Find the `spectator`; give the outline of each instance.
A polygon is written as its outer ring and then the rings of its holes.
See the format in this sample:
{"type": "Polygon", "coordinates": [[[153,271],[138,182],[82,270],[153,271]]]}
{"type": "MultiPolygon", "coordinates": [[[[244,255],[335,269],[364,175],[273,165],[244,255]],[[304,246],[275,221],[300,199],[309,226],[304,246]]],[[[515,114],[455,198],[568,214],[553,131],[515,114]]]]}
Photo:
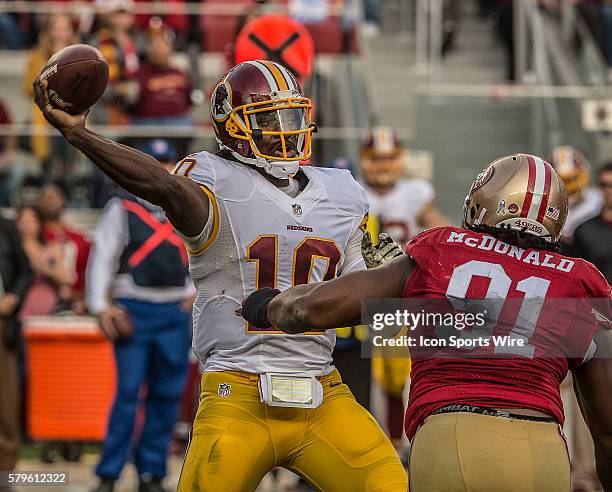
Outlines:
{"type": "Polygon", "coordinates": [[[132,12],[134,5],[133,0],[97,0],[96,3],[101,12],[101,22],[102,26],[95,35],[92,43],[98,46],[109,65],[109,86],[104,96],[105,106],[99,106],[94,114],[99,121],[109,124],[128,124],[129,120],[125,102],[129,97],[134,78],[139,66],[139,62],[136,42],[133,35],[134,19],[132,12]],[[99,111],[104,108],[104,115],[99,111]]]}
{"type": "MultiPolygon", "coordinates": [[[[47,17],[42,29],[37,45],[30,51],[24,81],[24,89],[32,103],[31,122],[46,129],[50,128],[45,121],[43,115],[33,101],[33,93],[32,84],[38,73],[46,63],[50,56],[61,49],[78,41],[73,29],[71,16],[65,14],[52,14],[47,17]]],[[[76,153],[72,147],[61,136],[51,138],[44,134],[33,134],[30,142],[32,151],[37,160],[43,164],[43,175],[50,179],[68,175],[74,162],[76,153]]]]}
{"type": "MultiPolygon", "coordinates": [[[[18,165],[17,160],[17,138],[11,135],[0,137],[0,207],[8,207],[11,203],[11,199],[20,187],[25,177],[25,171],[23,166],[18,165]]],[[[0,99],[0,125],[9,125],[13,122],[7,109],[0,99]]]]}
{"type": "Polygon", "coordinates": [[[603,196],[603,206],[600,213],[596,216],[585,222],[577,228],[574,234],[576,251],[578,256],[592,262],[604,275],[609,282],[612,282],[612,162],[608,162],[599,172],[598,179],[598,184],[603,196]]]}
{"type": "MultiPolygon", "coordinates": [[[[172,126],[192,125],[193,121],[190,114],[191,106],[191,86],[189,74],[171,64],[171,58],[173,54],[173,33],[166,29],[149,30],[147,48],[147,59],[140,67],[136,75],[138,86],[138,95],[134,102],[132,112],[132,123],[139,125],[172,126]]],[[[181,139],[180,155],[186,155],[187,143],[181,139]]],[[[173,143],[178,146],[179,142],[173,143]]]]}
{"type": "Polygon", "coordinates": [[[0,40],[4,49],[17,50],[23,48],[23,35],[20,29],[18,19],[15,14],[5,13],[0,13],[0,40]]]}
{"type": "Polygon", "coordinates": [[[67,226],[62,220],[66,205],[66,198],[61,188],[53,184],[48,184],[43,187],[40,194],[38,206],[43,222],[43,237],[46,244],[60,249],[64,263],[64,267],[69,273],[69,279],[65,284],[61,285],[58,292],[59,296],[57,311],[73,310],[76,314],[85,314],[85,308],[83,300],[85,280],[85,271],[89,254],[90,244],[84,235],[67,226]]]}
{"type": "MultiPolygon", "coordinates": [[[[101,330],[114,344],[118,382],[117,391],[110,418],[102,456],[96,470],[100,482],[96,492],[111,492],[129,455],[141,385],[147,383],[145,423],[134,449],[134,462],[140,478],[139,492],[162,492],[161,481],[165,476],[167,455],[186,377],[190,339],[190,309],[195,291],[186,268],[187,254],[182,243],[160,208],[125,193],[122,198],[113,198],[107,205],[97,228],[94,249],[88,266],[87,301],[90,311],[97,316],[101,330]]],[[[174,152],[166,140],[157,140],[144,147],[169,170],[173,169],[174,159],[167,160],[174,152]]]]}
{"type": "MultiPolygon", "coordinates": [[[[58,243],[46,245],[42,233],[42,221],[38,210],[32,207],[25,207],[19,210],[17,217],[17,226],[24,250],[30,262],[34,275],[33,283],[24,299],[19,318],[24,321],[28,316],[37,315],[48,315],[56,310],[59,298],[58,292],[61,288],[69,286],[72,282],[73,272],[67,268],[65,249],[58,243]]],[[[72,442],[56,442],[46,441],[41,449],[41,458],[44,463],[51,463],[58,460],[61,454],[68,461],[77,461],[81,453],[81,444],[72,442]]]]}
{"type": "Polygon", "coordinates": [[[71,281],[70,272],[65,268],[66,262],[62,255],[63,251],[57,244],[50,247],[45,244],[42,231],[42,222],[39,212],[34,207],[25,207],[20,209],[17,215],[17,226],[25,252],[28,258],[34,273],[34,281],[24,300],[20,315],[22,319],[30,315],[46,315],[53,312],[57,304],[59,287],[63,285],[69,285],[71,281]]]}
{"type": "MultiPolygon", "coordinates": [[[[189,27],[189,20],[184,8],[184,0],[166,0],[165,4],[173,4],[172,14],[161,15],[141,14],[136,15],[136,24],[141,31],[145,31],[152,26],[163,24],[167,26],[180,40],[180,46],[183,46],[184,42],[188,33],[189,27]]],[[[155,3],[150,0],[136,0],[137,3],[155,3]]]]}
{"type": "Polygon", "coordinates": [[[13,223],[0,217],[0,396],[0,471],[13,471],[18,459],[20,446],[19,413],[19,404],[20,400],[17,367],[17,350],[20,328],[17,314],[22,300],[25,296],[31,282],[32,274],[27,258],[22,248],[17,231],[13,223]]]}
{"type": "Polygon", "coordinates": [[[190,95],[191,87],[188,73],[171,65],[171,58],[173,54],[173,32],[164,29],[150,31],[147,46],[147,59],[141,66],[136,75],[138,83],[138,96],[133,107],[133,122],[137,124],[160,125],[192,125],[192,120],[190,113],[191,104],[190,95]]]}

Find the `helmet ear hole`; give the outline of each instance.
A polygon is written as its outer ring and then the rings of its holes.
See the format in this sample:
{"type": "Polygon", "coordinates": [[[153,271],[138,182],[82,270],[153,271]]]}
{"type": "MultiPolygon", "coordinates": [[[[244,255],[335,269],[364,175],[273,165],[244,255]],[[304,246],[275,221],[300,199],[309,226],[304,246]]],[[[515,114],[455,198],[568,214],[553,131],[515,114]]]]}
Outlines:
{"type": "Polygon", "coordinates": [[[474,206],[470,207],[470,212],[469,210],[470,215],[470,219],[473,220],[476,216],[477,210],[477,206],[474,206]]]}

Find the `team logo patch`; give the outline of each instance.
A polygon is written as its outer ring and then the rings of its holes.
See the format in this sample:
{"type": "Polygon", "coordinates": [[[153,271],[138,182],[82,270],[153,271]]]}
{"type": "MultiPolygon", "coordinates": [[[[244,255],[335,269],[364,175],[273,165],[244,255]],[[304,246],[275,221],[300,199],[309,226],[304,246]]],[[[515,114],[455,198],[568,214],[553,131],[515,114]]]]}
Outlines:
{"type": "Polygon", "coordinates": [[[485,184],[492,178],[494,172],[494,168],[492,165],[480,173],[478,175],[471,188],[470,193],[474,192],[480,188],[485,184]]]}
{"type": "Polygon", "coordinates": [[[510,214],[514,214],[518,213],[519,209],[519,208],[518,204],[514,203],[512,203],[508,205],[508,211],[510,214]]]}
{"type": "Polygon", "coordinates": [[[545,216],[550,218],[553,220],[557,220],[559,217],[560,213],[559,209],[549,206],[546,211],[545,216]]]}
{"type": "Polygon", "coordinates": [[[297,216],[301,216],[303,212],[302,209],[301,205],[297,204],[292,204],[292,208],[293,214],[297,216]]]}
{"type": "Polygon", "coordinates": [[[505,215],[506,211],[506,203],[503,199],[499,201],[499,203],[497,213],[497,215],[505,215]]]}
{"type": "Polygon", "coordinates": [[[226,398],[230,396],[231,392],[231,385],[227,383],[220,383],[218,389],[218,393],[219,397],[224,398],[226,398]]]}
{"type": "Polygon", "coordinates": [[[226,81],[222,81],[216,87],[211,96],[210,106],[212,115],[214,119],[220,122],[224,121],[228,116],[231,111],[231,105],[229,101],[231,94],[231,89],[229,85],[226,81]]]}

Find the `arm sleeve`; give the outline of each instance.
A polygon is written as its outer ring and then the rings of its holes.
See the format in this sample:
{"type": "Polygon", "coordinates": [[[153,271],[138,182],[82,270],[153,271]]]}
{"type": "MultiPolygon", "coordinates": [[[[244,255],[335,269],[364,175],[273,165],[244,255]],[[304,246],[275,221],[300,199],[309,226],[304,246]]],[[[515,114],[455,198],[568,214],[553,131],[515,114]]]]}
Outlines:
{"type": "Polygon", "coordinates": [[[208,244],[213,238],[213,234],[215,234],[215,226],[218,221],[216,217],[216,206],[211,199],[208,217],[205,225],[201,233],[194,237],[185,236],[179,231],[175,229],[176,234],[181,238],[190,254],[195,255],[202,253],[204,251],[203,246],[208,244]]]}
{"type": "Polygon", "coordinates": [[[23,300],[31,284],[33,276],[29,261],[22,247],[20,239],[17,231],[12,223],[9,227],[9,238],[11,245],[12,255],[15,267],[15,277],[12,283],[6,286],[6,290],[18,296],[20,300],[23,300]]]}
{"type": "Polygon", "coordinates": [[[86,275],[86,301],[88,308],[93,314],[97,314],[104,310],[108,307],[110,290],[115,276],[118,270],[120,257],[129,240],[129,234],[126,213],[119,199],[113,199],[106,206],[96,230],[93,248],[90,255],[86,275]]]}
{"type": "Polygon", "coordinates": [[[193,237],[185,236],[175,229],[176,233],[183,241],[190,255],[196,256],[202,253],[213,243],[217,236],[220,225],[219,207],[215,195],[216,173],[214,166],[206,152],[202,152],[197,154],[192,154],[186,157],[177,163],[172,171],[172,174],[185,176],[191,179],[200,186],[202,192],[206,194],[209,200],[209,212],[207,220],[203,230],[197,235],[193,237]]]}

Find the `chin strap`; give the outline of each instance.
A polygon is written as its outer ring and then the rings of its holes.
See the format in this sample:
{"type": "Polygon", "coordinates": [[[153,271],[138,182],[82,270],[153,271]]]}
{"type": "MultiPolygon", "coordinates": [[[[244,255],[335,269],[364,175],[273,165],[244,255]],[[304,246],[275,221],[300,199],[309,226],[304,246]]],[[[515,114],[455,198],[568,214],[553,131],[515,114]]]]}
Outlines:
{"type": "Polygon", "coordinates": [[[268,174],[278,179],[286,179],[294,177],[299,169],[299,161],[268,161],[268,160],[258,156],[250,157],[244,157],[227,146],[221,143],[219,139],[216,139],[221,150],[227,150],[239,161],[243,163],[261,168],[268,174]]]}

